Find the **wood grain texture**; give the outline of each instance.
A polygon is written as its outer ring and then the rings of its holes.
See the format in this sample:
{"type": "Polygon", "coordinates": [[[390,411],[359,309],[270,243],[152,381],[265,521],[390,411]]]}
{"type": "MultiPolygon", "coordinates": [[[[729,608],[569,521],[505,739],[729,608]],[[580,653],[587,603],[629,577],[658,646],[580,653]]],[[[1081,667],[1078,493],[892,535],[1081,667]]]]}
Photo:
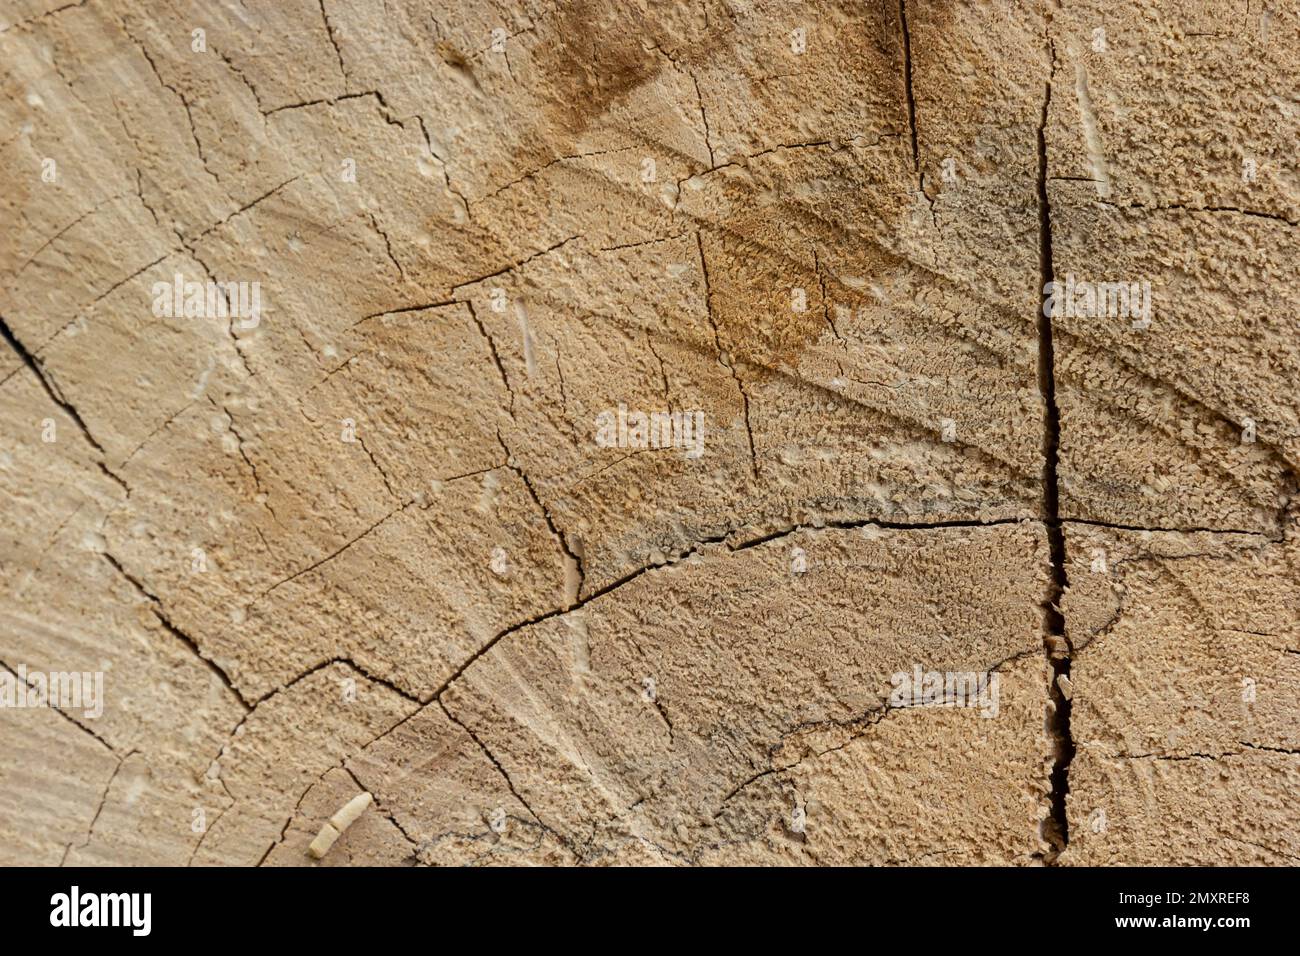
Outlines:
{"type": "Polygon", "coordinates": [[[306,847],[331,815],[360,792],[375,797],[320,865],[1285,863],[1299,858],[1296,494],[1300,457],[1297,264],[1300,6],[1191,0],[963,2],[303,0],[12,1],[0,18],[0,678],[26,698],[19,672],[102,675],[103,714],[62,706],[0,706],[0,863],[316,865],[306,847]],[[898,679],[918,671],[998,677],[997,710],[891,704],[898,679]],[[1148,288],[1146,322],[1106,289],[1043,318],[1047,282],[1148,288]],[[185,284],[235,283],[190,303],[185,284]]]}

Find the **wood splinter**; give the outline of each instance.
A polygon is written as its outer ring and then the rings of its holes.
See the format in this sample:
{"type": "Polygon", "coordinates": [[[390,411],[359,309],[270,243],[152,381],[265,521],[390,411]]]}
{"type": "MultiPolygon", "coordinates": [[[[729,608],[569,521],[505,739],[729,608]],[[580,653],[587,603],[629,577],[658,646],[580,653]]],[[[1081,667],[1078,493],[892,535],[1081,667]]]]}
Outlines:
{"type": "Polygon", "coordinates": [[[370,792],[362,792],[351,799],[326,822],[310,845],[309,852],[316,859],[323,858],[340,836],[362,813],[374,801],[370,792]]]}

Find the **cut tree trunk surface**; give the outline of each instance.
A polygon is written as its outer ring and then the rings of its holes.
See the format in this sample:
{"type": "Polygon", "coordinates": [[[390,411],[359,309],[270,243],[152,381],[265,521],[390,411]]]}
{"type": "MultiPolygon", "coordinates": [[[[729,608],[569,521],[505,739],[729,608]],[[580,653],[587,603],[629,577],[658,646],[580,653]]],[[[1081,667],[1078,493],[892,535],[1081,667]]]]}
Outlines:
{"type": "Polygon", "coordinates": [[[12,0],[0,21],[0,503],[0,863],[225,865],[660,864],[1294,864],[1300,857],[1300,416],[1300,173],[1300,5],[1167,0],[975,3],[956,0],[622,2],[12,0]]]}

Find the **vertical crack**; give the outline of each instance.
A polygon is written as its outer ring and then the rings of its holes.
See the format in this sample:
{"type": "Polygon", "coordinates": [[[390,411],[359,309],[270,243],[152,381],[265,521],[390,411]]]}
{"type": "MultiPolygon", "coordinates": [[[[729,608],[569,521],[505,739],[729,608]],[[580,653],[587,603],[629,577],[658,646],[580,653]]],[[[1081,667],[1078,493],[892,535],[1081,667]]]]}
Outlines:
{"type": "Polygon", "coordinates": [[[93,839],[94,830],[108,800],[113,785],[127,760],[140,752],[133,748],[125,755],[120,757],[102,792],[97,809],[88,827],[86,839],[78,845],[68,844],[59,866],[65,866],[67,859],[73,849],[81,850],[89,846],[93,839]]]}
{"type": "Polygon", "coordinates": [[[911,150],[914,172],[919,172],[919,161],[915,101],[913,87],[913,70],[911,52],[910,33],[906,10],[906,0],[899,0],[899,15],[901,32],[906,103],[908,112],[911,150]]]}
{"type": "Polygon", "coordinates": [[[330,43],[334,50],[340,71],[340,73],[344,80],[344,87],[346,91],[349,78],[344,63],[340,48],[339,48],[334,28],[326,11],[324,0],[319,0],[319,6],[330,43]]]}
{"type": "Polygon", "coordinates": [[[249,455],[246,447],[247,443],[237,424],[234,416],[224,403],[219,404],[208,395],[208,399],[214,408],[218,408],[225,414],[229,431],[235,437],[238,452],[252,474],[257,494],[265,499],[262,504],[272,516],[275,521],[279,524],[279,519],[270,503],[270,498],[264,487],[256,464],[249,455]]]}
{"type": "Polygon", "coordinates": [[[398,502],[402,502],[402,497],[394,488],[390,481],[388,474],[382,467],[369,448],[360,434],[357,434],[356,440],[371,461],[373,466],[380,475],[391,497],[398,502]]]}
{"type": "Polygon", "coordinates": [[[698,80],[692,71],[690,74],[696,93],[703,126],[705,143],[709,156],[711,168],[716,167],[717,163],[712,143],[712,136],[699,85],[698,80]]]}
{"type": "Polygon", "coordinates": [[[916,180],[918,194],[928,204],[932,225],[938,229],[937,218],[934,207],[934,201],[926,189],[924,172],[920,168],[915,96],[914,91],[914,71],[911,50],[910,28],[907,17],[906,0],[899,0],[899,17],[902,46],[905,95],[907,109],[913,170],[916,180]]]}
{"type": "Polygon", "coordinates": [[[400,277],[403,281],[407,281],[407,276],[401,263],[394,255],[391,241],[387,232],[381,228],[377,219],[373,213],[366,213],[373,230],[383,239],[385,244],[386,254],[390,261],[396,268],[400,277]]]}
{"type": "MultiPolygon", "coordinates": [[[[833,306],[827,286],[825,275],[820,266],[819,255],[815,244],[812,248],[814,263],[814,269],[820,290],[823,318],[829,330],[840,346],[847,351],[847,344],[839,332],[831,313],[833,306]]],[[[836,363],[840,376],[843,377],[843,370],[842,363],[836,358],[836,363]]]]}
{"type": "Polygon", "coordinates": [[[664,398],[668,410],[672,411],[672,406],[669,382],[664,361],[654,346],[652,337],[648,329],[645,332],[647,345],[652,355],[656,358],[659,369],[664,398]]]}
{"type": "Polygon", "coordinates": [[[476,309],[472,300],[465,300],[472,320],[487,343],[493,361],[510,398],[509,413],[513,419],[515,412],[515,394],[504,366],[492,337],[488,332],[482,320],[478,317],[476,309]]]}
{"type": "MultiPolygon", "coordinates": [[[[1066,801],[1069,790],[1069,769],[1076,750],[1071,733],[1071,701],[1064,688],[1070,678],[1072,651],[1060,605],[1068,585],[1064,533],[1059,512],[1059,464],[1060,418],[1055,391],[1053,326],[1042,298],[1036,315],[1039,346],[1038,359],[1038,383],[1044,402],[1043,475],[1043,508],[1051,565],[1051,578],[1044,604],[1044,650],[1052,672],[1046,724],[1053,748],[1053,764],[1050,774],[1050,813],[1044,824],[1044,835],[1053,848],[1044,859],[1047,864],[1054,863],[1070,842],[1066,801]]],[[[1051,72],[1046,84],[1040,123],[1037,132],[1037,182],[1039,225],[1039,272],[1044,298],[1054,280],[1051,213],[1048,189],[1046,134],[1055,68],[1055,50],[1050,38],[1051,72]]]]}
{"type": "Polygon", "coordinates": [[[561,549],[564,568],[564,591],[567,610],[576,607],[580,601],[585,583],[584,550],[581,538],[575,535],[572,544],[568,535],[557,526],[549,509],[539,496],[529,475],[519,464],[497,429],[497,439],[506,456],[505,466],[519,477],[532,500],[538,507],[553,538],[561,549]]]}
{"type": "Polygon", "coordinates": [[[750,402],[745,386],[734,361],[722,348],[718,326],[712,310],[712,292],[709,272],[702,242],[702,233],[698,229],[695,234],[704,286],[704,296],[707,316],[712,329],[718,360],[729,371],[736,383],[742,402],[751,462],[751,471],[755,479],[760,478],[750,414],[750,402]]]}

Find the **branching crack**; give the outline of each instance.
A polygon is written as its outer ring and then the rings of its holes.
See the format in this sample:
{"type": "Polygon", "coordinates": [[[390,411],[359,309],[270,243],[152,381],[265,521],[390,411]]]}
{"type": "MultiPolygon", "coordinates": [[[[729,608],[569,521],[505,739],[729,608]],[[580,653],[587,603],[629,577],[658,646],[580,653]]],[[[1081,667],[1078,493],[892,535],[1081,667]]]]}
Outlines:
{"type": "Polygon", "coordinates": [[[179,99],[187,117],[189,129],[198,156],[205,171],[215,182],[220,183],[220,177],[210,168],[204,148],[198,134],[190,101],[177,87],[164,79],[153,56],[146,45],[134,36],[127,28],[125,22],[121,22],[122,29],[140,50],[160,85],[169,91],[179,99]]]}
{"type": "MultiPolygon", "coordinates": [[[[503,639],[520,630],[575,611],[654,570],[682,563],[698,555],[704,546],[724,543],[730,552],[741,552],[806,530],[814,530],[813,526],[791,523],[780,529],[733,544],[727,542],[735,532],[729,531],[722,534],[697,540],[691,548],[670,559],[642,566],[581,597],[571,607],[550,609],[509,626],[488,640],[462,663],[432,695],[432,699],[437,699],[476,661],[503,639]]],[[[814,529],[851,530],[870,526],[886,529],[915,531],[989,527],[1021,523],[1023,518],[1007,518],[987,521],[967,520],[910,523],[871,519],[862,519],[823,522],[814,529]]]]}
{"type": "MultiPolygon", "coordinates": [[[[768,747],[768,767],[752,774],[731,788],[719,803],[719,808],[713,815],[715,821],[725,810],[726,804],[742,791],[761,779],[791,770],[809,760],[815,759],[843,750],[863,737],[877,724],[894,712],[916,708],[893,705],[887,702],[850,718],[803,722],[784,732],[776,742],[768,747]],[[785,764],[776,765],[770,760],[781,747],[785,740],[794,735],[824,726],[832,726],[842,729],[856,728],[846,740],[826,748],[803,754],[785,764]]],[[[1005,666],[1041,652],[1036,646],[1027,650],[1018,651],[991,665],[983,672],[985,677],[1000,671],[1005,666]]]]}

